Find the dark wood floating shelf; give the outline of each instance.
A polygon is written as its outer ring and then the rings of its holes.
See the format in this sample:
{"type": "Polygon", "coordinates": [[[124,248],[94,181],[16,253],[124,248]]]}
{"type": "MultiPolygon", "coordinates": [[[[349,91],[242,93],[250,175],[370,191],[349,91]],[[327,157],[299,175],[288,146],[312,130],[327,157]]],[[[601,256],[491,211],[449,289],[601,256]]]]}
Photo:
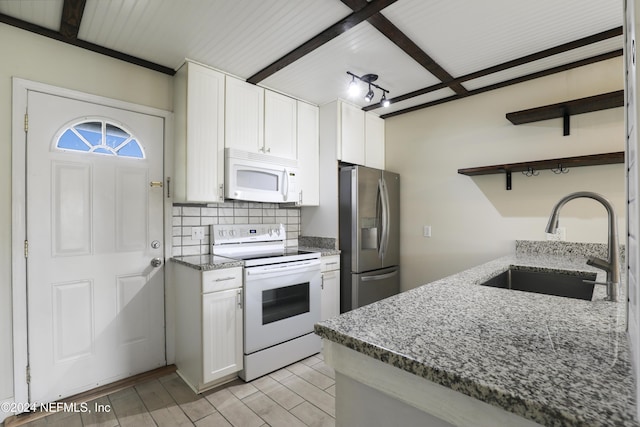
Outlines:
{"type": "Polygon", "coordinates": [[[511,190],[511,172],[520,172],[533,173],[540,170],[550,169],[558,172],[557,173],[565,172],[572,167],[589,166],[613,164],[624,163],[624,152],[613,152],[608,153],[578,156],[561,158],[504,164],[459,169],[457,173],[470,176],[505,173],[507,181],[506,189],[511,190]]]}
{"type": "Polygon", "coordinates": [[[564,136],[569,135],[569,117],[573,115],[620,107],[624,106],[624,91],[620,90],[612,92],[579,99],[559,103],[530,109],[515,112],[507,113],[505,117],[515,125],[523,124],[557,118],[564,118],[564,136]]]}

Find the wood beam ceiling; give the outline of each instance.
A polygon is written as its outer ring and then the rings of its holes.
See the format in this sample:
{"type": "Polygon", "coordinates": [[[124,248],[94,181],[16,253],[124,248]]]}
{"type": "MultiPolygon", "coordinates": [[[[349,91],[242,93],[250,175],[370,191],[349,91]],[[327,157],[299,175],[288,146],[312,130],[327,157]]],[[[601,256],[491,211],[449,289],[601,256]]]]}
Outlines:
{"type": "Polygon", "coordinates": [[[65,0],[61,21],[61,26],[60,31],[56,31],[37,25],[0,13],[0,22],[9,25],[69,44],[91,51],[98,53],[171,76],[175,74],[175,70],[171,68],[98,45],[76,38],[81,21],[81,17],[84,10],[85,0],[65,0]]]}
{"type": "MultiPolygon", "coordinates": [[[[563,44],[528,55],[494,66],[455,78],[451,81],[460,83],[489,75],[495,73],[558,54],[599,42],[622,35],[623,31],[622,27],[618,27],[613,29],[602,32],[563,44]]],[[[391,103],[402,101],[448,87],[450,82],[442,82],[442,83],[434,85],[405,94],[390,98],[391,103]]],[[[608,53],[572,63],[568,69],[575,68],[572,64],[578,64],[586,61],[584,65],[622,55],[621,50],[616,50],[608,53]]],[[[560,67],[554,67],[552,69],[532,74],[542,76],[557,73],[560,67]]],[[[363,108],[366,111],[381,108],[380,102],[363,108]]],[[[413,107],[409,107],[413,110],[435,105],[432,102],[413,107]]],[[[457,93],[455,96],[444,98],[449,100],[458,99],[466,95],[457,93]]],[[[514,84],[519,83],[518,79],[512,79],[510,84],[514,84]]],[[[395,112],[383,116],[388,117],[398,114],[395,112]]],[[[475,95],[480,89],[468,92],[475,95]]],[[[502,82],[500,87],[508,86],[502,82]]],[[[407,113],[407,110],[400,110],[407,113]]]]}
{"type": "Polygon", "coordinates": [[[86,0],[64,0],[60,26],[60,30],[59,31],[62,37],[71,40],[77,39],[78,34],[86,2],[86,0]]]}
{"type": "MultiPolygon", "coordinates": [[[[461,95],[466,93],[467,91],[460,83],[454,80],[453,76],[438,64],[425,52],[380,12],[372,16],[367,21],[391,41],[395,44],[428,71],[443,82],[450,82],[450,84],[444,84],[449,87],[456,93],[461,95]]],[[[359,10],[367,5],[367,0],[340,0],[346,5],[355,11],[359,10]]]]}
{"type": "Polygon", "coordinates": [[[368,19],[373,15],[398,0],[373,0],[364,7],[341,20],[279,59],[247,79],[249,83],[256,84],[274,74],[278,71],[299,59],[362,22],[368,19]]]}
{"type": "Polygon", "coordinates": [[[576,68],[602,61],[623,55],[623,50],[619,49],[614,51],[555,67],[549,69],[508,80],[484,87],[469,91],[467,95],[455,95],[430,102],[410,107],[405,109],[379,116],[384,119],[437,105],[486,92],[515,84],[535,79],[576,68]]]}

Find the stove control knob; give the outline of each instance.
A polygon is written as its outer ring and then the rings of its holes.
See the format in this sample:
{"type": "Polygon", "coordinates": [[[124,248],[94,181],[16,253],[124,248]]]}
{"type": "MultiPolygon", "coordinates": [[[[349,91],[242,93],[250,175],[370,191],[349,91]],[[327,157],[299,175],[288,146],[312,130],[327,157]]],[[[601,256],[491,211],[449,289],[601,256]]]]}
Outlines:
{"type": "Polygon", "coordinates": [[[232,229],[229,230],[229,235],[231,236],[235,236],[236,234],[236,230],[232,229]]]}
{"type": "Polygon", "coordinates": [[[224,237],[225,233],[226,232],[222,229],[218,230],[218,233],[220,237],[224,237]]]}

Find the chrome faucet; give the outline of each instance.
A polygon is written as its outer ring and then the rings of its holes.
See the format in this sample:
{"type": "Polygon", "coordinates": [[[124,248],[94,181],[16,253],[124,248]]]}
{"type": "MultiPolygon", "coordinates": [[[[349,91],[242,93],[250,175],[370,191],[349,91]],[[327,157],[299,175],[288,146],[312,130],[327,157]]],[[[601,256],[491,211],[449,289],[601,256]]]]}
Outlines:
{"type": "Polygon", "coordinates": [[[602,270],[606,271],[606,283],[594,282],[597,284],[603,284],[607,286],[607,300],[612,301],[617,301],[618,295],[618,287],[620,280],[620,270],[617,225],[616,215],[613,206],[606,198],[599,194],[591,192],[582,191],[569,194],[558,201],[553,208],[545,231],[548,233],[555,233],[557,229],[560,209],[569,201],[578,198],[589,198],[598,201],[606,208],[608,216],[608,259],[606,260],[594,257],[588,257],[587,264],[602,270]]]}

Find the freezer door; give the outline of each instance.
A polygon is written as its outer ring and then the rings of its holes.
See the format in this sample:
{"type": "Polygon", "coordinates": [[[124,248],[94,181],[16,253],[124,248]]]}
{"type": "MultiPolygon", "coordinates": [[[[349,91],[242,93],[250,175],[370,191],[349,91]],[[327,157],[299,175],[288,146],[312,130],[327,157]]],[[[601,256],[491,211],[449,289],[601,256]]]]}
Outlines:
{"type": "Polygon", "coordinates": [[[385,200],[385,225],[383,232],[384,243],[382,257],[382,267],[399,266],[399,246],[400,224],[400,199],[399,195],[400,187],[400,178],[398,174],[390,172],[383,171],[382,175],[384,192],[383,196],[385,200]]]}
{"type": "Polygon", "coordinates": [[[394,267],[366,273],[352,274],[352,307],[348,309],[353,309],[364,306],[399,293],[400,277],[400,272],[399,267],[394,267]]]}
{"type": "Polygon", "coordinates": [[[351,190],[352,240],[351,244],[352,252],[352,269],[356,272],[364,272],[382,268],[382,259],[380,254],[382,233],[381,186],[382,171],[375,169],[357,166],[352,170],[351,179],[352,192],[351,190]]]}

